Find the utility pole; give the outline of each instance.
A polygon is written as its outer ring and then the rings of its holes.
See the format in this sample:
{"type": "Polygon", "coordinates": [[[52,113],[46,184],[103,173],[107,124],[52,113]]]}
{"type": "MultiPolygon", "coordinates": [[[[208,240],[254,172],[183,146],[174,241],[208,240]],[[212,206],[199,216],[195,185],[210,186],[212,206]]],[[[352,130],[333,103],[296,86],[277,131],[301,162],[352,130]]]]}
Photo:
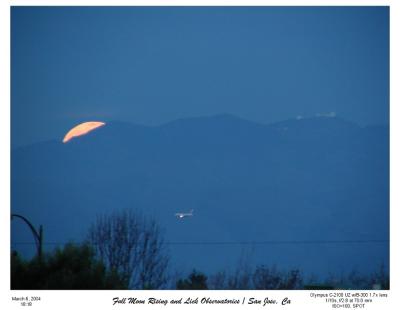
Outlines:
{"type": "Polygon", "coordinates": [[[21,215],[15,214],[11,214],[11,220],[15,217],[22,219],[28,226],[30,229],[34,237],[37,249],[37,254],[39,262],[41,262],[42,256],[43,233],[43,228],[41,224],[39,227],[39,232],[37,232],[37,231],[30,221],[28,219],[21,215]]]}

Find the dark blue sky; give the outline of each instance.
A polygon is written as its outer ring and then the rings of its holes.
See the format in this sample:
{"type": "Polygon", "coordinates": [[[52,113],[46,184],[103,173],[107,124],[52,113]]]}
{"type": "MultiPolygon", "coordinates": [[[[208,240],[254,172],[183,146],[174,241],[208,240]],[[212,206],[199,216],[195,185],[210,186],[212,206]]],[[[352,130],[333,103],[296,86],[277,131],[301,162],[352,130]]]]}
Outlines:
{"type": "Polygon", "coordinates": [[[295,117],[299,115],[310,116],[323,112],[336,112],[339,116],[362,124],[388,123],[389,111],[389,11],[388,7],[282,8],[277,7],[251,8],[136,8],[83,8],[12,7],[11,14],[12,147],[53,138],[61,139],[68,129],[81,121],[96,120],[118,120],[153,125],[184,117],[231,113],[250,120],[267,123],[295,117]]]}

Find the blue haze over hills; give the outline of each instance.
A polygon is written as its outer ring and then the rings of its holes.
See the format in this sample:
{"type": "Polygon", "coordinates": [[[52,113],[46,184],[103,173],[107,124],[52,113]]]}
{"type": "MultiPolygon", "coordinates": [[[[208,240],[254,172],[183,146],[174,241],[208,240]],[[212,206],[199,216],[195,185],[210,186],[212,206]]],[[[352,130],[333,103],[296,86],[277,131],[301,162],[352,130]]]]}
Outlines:
{"type": "MultiPolygon", "coordinates": [[[[251,252],[251,263],[300,268],[304,272],[326,275],[356,268],[361,271],[376,270],[382,263],[389,265],[389,243],[369,241],[389,240],[389,126],[361,126],[338,117],[326,116],[287,120],[266,125],[242,119],[228,113],[211,117],[187,118],[152,127],[123,122],[111,121],[105,126],[66,144],[53,140],[12,149],[12,165],[11,186],[12,212],[23,214],[36,223],[44,226],[45,249],[52,249],[53,243],[83,240],[89,226],[98,214],[117,209],[132,208],[155,218],[163,228],[165,240],[171,242],[208,242],[212,244],[170,244],[169,249],[174,267],[179,266],[184,270],[195,268],[207,272],[232,268],[243,251],[251,252]],[[257,242],[316,241],[353,241],[368,241],[364,243],[277,243],[257,244],[257,242]],[[194,209],[194,217],[179,221],[174,217],[174,213],[194,209]],[[253,246],[240,244],[240,242],[256,242],[253,246]]],[[[29,242],[33,239],[23,224],[13,220],[11,242],[29,242]]],[[[29,256],[35,244],[14,244],[14,248],[29,256]]]]}
{"type": "Polygon", "coordinates": [[[75,124],[93,119],[112,119],[148,125],[159,125],[178,118],[214,115],[227,112],[261,123],[271,123],[299,115],[310,116],[322,111],[333,111],[361,125],[388,123],[389,115],[389,20],[390,10],[388,6],[328,7],[101,7],[39,7],[13,6],[11,10],[11,143],[14,147],[57,138],[75,124]]]}

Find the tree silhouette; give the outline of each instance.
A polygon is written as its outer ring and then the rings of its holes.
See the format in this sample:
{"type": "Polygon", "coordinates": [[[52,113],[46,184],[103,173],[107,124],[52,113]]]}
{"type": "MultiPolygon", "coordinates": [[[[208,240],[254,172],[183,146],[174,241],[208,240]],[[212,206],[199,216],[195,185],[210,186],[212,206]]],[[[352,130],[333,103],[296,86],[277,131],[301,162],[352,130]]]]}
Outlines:
{"type": "Polygon", "coordinates": [[[165,253],[164,242],[160,233],[160,229],[154,220],[148,220],[143,216],[131,210],[121,210],[110,214],[106,214],[98,216],[96,222],[90,227],[88,241],[93,244],[98,258],[104,263],[108,270],[117,272],[122,275],[124,283],[130,288],[135,289],[159,289],[164,287],[167,282],[167,269],[169,261],[169,257],[165,253]]]}
{"type": "Polygon", "coordinates": [[[190,275],[189,275],[187,279],[181,279],[177,281],[176,288],[179,290],[204,290],[208,289],[207,284],[207,277],[203,274],[195,270],[194,269],[190,275]]]}
{"type": "Polygon", "coordinates": [[[120,276],[114,272],[108,272],[103,264],[95,259],[93,248],[86,244],[78,246],[70,244],[66,244],[62,249],[56,249],[52,254],[47,254],[39,261],[37,257],[27,261],[21,258],[17,252],[12,252],[11,263],[11,289],[110,289],[121,289],[126,288],[120,276]]]}
{"type": "Polygon", "coordinates": [[[269,268],[263,265],[257,267],[253,275],[253,281],[255,289],[269,290],[274,289],[283,289],[287,290],[292,289],[297,289],[301,288],[303,283],[301,275],[298,269],[294,269],[287,272],[279,272],[275,267],[269,268]]]}

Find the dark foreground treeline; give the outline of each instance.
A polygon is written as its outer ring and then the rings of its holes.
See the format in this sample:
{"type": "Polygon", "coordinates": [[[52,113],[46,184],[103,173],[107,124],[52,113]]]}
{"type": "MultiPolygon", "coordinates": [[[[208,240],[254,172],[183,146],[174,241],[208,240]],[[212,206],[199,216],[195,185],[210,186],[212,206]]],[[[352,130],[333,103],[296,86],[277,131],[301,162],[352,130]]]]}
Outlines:
{"type": "Polygon", "coordinates": [[[305,277],[300,270],[295,269],[286,271],[273,267],[262,265],[253,266],[245,259],[241,259],[234,271],[222,271],[209,275],[194,270],[188,275],[171,274],[169,256],[160,229],[154,220],[149,220],[143,216],[130,210],[125,210],[107,215],[99,216],[90,228],[85,242],[79,245],[67,244],[41,256],[28,260],[24,259],[15,250],[11,254],[11,289],[148,289],[174,289],[195,290],[206,289],[223,290],[248,289],[254,290],[337,289],[389,289],[389,275],[383,265],[376,272],[366,275],[354,271],[347,275],[331,276],[325,279],[319,279],[315,277],[305,277]]]}
{"type": "Polygon", "coordinates": [[[187,276],[174,276],[164,275],[165,281],[156,285],[149,283],[143,283],[139,286],[133,287],[127,281],[123,274],[115,270],[110,270],[99,260],[95,256],[93,248],[87,244],[81,245],[68,244],[63,247],[43,256],[40,260],[36,257],[30,260],[22,259],[17,252],[13,252],[11,258],[11,289],[109,289],[178,289],[187,290],[220,289],[231,290],[240,289],[269,290],[320,289],[389,289],[389,276],[383,267],[371,274],[364,275],[354,271],[349,274],[336,277],[332,276],[320,281],[315,277],[305,278],[299,270],[295,269],[287,271],[282,271],[275,267],[269,267],[262,265],[257,266],[253,269],[241,266],[232,272],[221,271],[208,276],[203,273],[194,270],[187,276]]]}
{"type": "Polygon", "coordinates": [[[336,276],[329,276],[328,278],[318,281],[317,277],[312,276],[305,278],[299,270],[295,269],[287,271],[281,271],[274,267],[268,267],[263,265],[255,266],[253,271],[248,270],[244,272],[236,271],[229,274],[225,272],[218,272],[209,277],[194,270],[187,278],[176,281],[176,289],[188,289],[241,290],[300,290],[304,289],[309,290],[342,289],[389,289],[389,277],[383,267],[378,271],[368,275],[362,274],[354,271],[346,275],[336,276]]]}

